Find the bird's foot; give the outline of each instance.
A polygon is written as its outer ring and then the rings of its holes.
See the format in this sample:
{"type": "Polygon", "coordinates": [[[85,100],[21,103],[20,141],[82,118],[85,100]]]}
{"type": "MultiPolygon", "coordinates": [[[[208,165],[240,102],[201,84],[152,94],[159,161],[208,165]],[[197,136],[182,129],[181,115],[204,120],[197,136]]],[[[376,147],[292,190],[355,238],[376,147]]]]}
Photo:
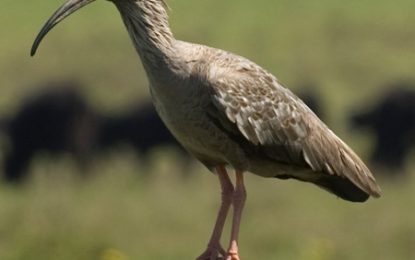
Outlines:
{"type": "Polygon", "coordinates": [[[238,246],[236,240],[232,240],[226,256],[226,260],[240,260],[240,258],[238,252],[238,246]]]}
{"type": "Polygon", "coordinates": [[[222,246],[218,244],[219,245],[209,245],[205,252],[200,255],[196,260],[224,260],[226,255],[227,255],[226,251],[222,248],[222,246]]]}
{"type": "Polygon", "coordinates": [[[226,260],[240,260],[238,253],[238,252],[229,251],[227,255],[226,260]]]}

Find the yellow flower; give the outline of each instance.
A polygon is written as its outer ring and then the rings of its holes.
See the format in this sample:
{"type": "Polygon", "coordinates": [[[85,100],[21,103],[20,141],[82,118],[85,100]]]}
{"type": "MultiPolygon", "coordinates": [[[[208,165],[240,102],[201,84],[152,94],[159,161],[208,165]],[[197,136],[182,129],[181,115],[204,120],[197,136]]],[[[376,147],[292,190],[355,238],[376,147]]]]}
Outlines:
{"type": "Polygon", "coordinates": [[[100,260],[127,260],[128,258],[127,256],[118,250],[116,249],[110,248],[105,250],[104,250],[101,255],[100,260]]]}
{"type": "Polygon", "coordinates": [[[300,259],[315,260],[326,260],[333,259],[334,257],[335,249],[335,245],[330,240],[326,239],[313,239],[305,246],[304,250],[301,255],[300,259]]]}

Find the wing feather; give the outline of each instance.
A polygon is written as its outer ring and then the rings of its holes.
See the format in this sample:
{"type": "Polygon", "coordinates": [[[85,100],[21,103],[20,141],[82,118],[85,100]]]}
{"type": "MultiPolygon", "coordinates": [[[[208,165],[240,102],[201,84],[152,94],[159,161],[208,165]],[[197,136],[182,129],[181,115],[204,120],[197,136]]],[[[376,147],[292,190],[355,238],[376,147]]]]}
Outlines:
{"type": "Polygon", "coordinates": [[[218,110],[225,112],[227,120],[234,124],[245,139],[269,156],[281,163],[306,165],[314,171],[323,173],[332,176],[340,176],[348,179],[361,189],[376,197],[380,196],[380,189],[370,171],[355,153],[343,142],[297,97],[290,91],[279,84],[276,78],[255,64],[248,61],[236,58],[235,66],[228,64],[221,69],[221,65],[215,66],[209,78],[213,91],[213,102],[218,110]]]}

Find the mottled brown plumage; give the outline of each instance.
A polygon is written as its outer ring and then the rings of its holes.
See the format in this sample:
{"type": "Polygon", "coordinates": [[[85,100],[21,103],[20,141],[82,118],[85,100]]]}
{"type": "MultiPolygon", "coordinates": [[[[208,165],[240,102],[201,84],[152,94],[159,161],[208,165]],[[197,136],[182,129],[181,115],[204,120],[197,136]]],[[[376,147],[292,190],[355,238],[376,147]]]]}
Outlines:
{"type": "MultiPolygon", "coordinates": [[[[220,50],[201,45],[193,44],[175,40],[168,24],[168,18],[164,3],[160,0],[112,0],[120,12],[135,47],[140,56],[150,82],[150,89],[156,108],[164,122],[180,143],[210,169],[217,171],[222,189],[222,205],[214,231],[207,250],[197,259],[215,259],[226,254],[228,259],[239,259],[237,241],[240,219],[246,195],[243,183],[243,172],[248,171],[264,177],[291,178],[313,183],[347,200],[354,201],[365,201],[369,196],[380,197],[380,190],[370,171],[354,152],[343,142],[297,97],[290,91],[282,86],[275,77],[254,63],[242,57],[220,50]],[[234,219],[230,246],[227,253],[221,247],[219,241],[226,216],[231,203],[234,207],[234,219]],[[226,164],[236,169],[237,182],[234,189],[228,177],[225,168],[226,164]]],[[[45,34],[62,19],[94,0],[70,0],[49,19],[36,40],[32,50],[33,55],[45,34]]]]}

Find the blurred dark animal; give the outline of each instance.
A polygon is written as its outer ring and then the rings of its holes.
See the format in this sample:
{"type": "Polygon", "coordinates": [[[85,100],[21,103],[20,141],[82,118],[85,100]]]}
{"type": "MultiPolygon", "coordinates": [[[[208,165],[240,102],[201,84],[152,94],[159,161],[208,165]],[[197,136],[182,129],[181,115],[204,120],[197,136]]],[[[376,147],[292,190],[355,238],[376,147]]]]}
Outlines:
{"type": "Polygon", "coordinates": [[[156,112],[154,106],[149,102],[147,102],[123,113],[111,116],[100,116],[99,121],[99,133],[97,141],[99,149],[106,149],[125,144],[132,146],[138,153],[144,154],[156,146],[166,145],[180,147],[178,143],[165,126],[156,112]]]}
{"type": "Polygon", "coordinates": [[[298,95],[311,110],[323,121],[325,121],[324,119],[325,115],[324,111],[323,106],[319,97],[319,94],[314,91],[313,91],[308,88],[306,86],[304,91],[298,93],[298,95]]]}
{"type": "MultiPolygon", "coordinates": [[[[354,128],[368,128],[372,130],[375,136],[375,145],[371,160],[373,164],[399,170],[403,168],[406,159],[415,142],[415,86],[407,83],[403,84],[401,83],[390,86],[391,90],[385,94],[375,106],[369,110],[364,112],[359,112],[352,115],[350,119],[351,123],[354,128]]],[[[398,173],[401,171],[394,171],[393,172],[398,173]]]]}
{"type": "Polygon", "coordinates": [[[77,83],[71,82],[61,82],[47,85],[44,91],[37,95],[25,101],[23,105],[13,118],[9,120],[4,130],[9,139],[10,144],[10,148],[6,156],[5,165],[5,179],[10,182],[16,182],[21,180],[25,177],[27,168],[33,156],[42,151],[52,154],[66,152],[73,154],[81,164],[85,163],[89,155],[94,142],[95,133],[94,116],[90,109],[77,90],[79,87],[77,83]]]}
{"type": "Polygon", "coordinates": [[[145,154],[152,148],[163,145],[179,146],[156,113],[151,103],[147,103],[126,112],[111,116],[102,115],[96,112],[90,107],[77,90],[81,87],[71,81],[62,83],[54,83],[47,86],[43,92],[25,101],[21,108],[11,120],[4,120],[2,129],[9,140],[10,148],[6,154],[4,179],[9,182],[18,182],[24,179],[27,173],[27,168],[34,156],[39,152],[46,152],[51,155],[65,153],[72,154],[81,167],[87,166],[92,158],[104,150],[109,150],[124,144],[129,145],[140,154],[145,154]]]}

